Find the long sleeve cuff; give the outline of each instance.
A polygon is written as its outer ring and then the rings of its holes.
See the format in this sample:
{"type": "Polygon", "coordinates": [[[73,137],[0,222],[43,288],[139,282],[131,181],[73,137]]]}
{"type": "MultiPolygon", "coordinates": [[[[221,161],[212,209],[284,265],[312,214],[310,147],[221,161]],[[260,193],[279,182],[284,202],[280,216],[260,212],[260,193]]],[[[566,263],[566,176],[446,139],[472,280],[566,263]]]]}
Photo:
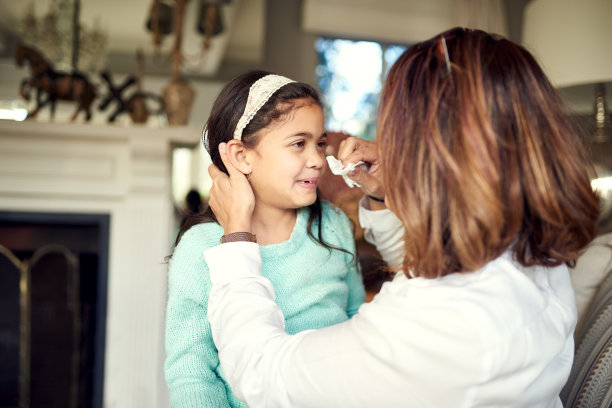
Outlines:
{"type": "Polygon", "coordinates": [[[398,225],[401,225],[401,221],[397,217],[390,209],[378,210],[370,210],[367,198],[364,196],[359,203],[359,215],[360,225],[365,229],[377,231],[387,231],[397,229],[398,225]]]}
{"type": "Polygon", "coordinates": [[[359,217],[361,226],[365,229],[364,237],[366,241],[376,246],[384,261],[392,267],[396,268],[401,266],[404,255],[404,250],[403,246],[405,230],[402,223],[396,215],[389,209],[381,210],[370,210],[367,198],[363,197],[359,204],[359,217]]]}
{"type": "Polygon", "coordinates": [[[262,262],[258,244],[251,242],[231,242],[218,245],[204,251],[204,257],[208,265],[210,273],[210,278],[213,285],[223,286],[235,280],[248,277],[261,277],[262,262]]]}

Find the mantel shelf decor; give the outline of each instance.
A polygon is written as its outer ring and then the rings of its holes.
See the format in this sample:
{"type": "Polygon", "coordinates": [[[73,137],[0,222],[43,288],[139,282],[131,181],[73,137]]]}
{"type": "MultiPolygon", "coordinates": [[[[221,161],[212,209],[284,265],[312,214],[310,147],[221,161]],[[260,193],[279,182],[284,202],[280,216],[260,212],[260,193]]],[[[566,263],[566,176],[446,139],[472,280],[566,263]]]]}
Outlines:
{"type": "MultiPolygon", "coordinates": [[[[180,74],[184,56],[182,51],[183,31],[186,4],[189,0],[174,0],[173,4],[167,1],[153,0],[146,26],[153,34],[153,43],[158,49],[161,44],[163,35],[172,32],[174,37],[174,44],[172,50],[172,79],[163,91],[164,110],[170,125],[185,125],[188,120],[195,93],[188,81],[180,74]]],[[[200,4],[198,31],[204,35],[202,50],[202,56],[210,46],[210,41],[213,36],[219,34],[223,29],[219,8],[221,4],[227,4],[230,0],[199,0],[200,4]]]]}
{"type": "Polygon", "coordinates": [[[175,0],[176,4],[174,19],[174,32],[175,40],[172,55],[172,78],[170,82],[163,91],[163,98],[165,107],[165,111],[170,125],[185,125],[188,121],[191,108],[196,93],[186,80],[181,74],[182,52],[182,35],[185,5],[187,0],[175,0]]]}

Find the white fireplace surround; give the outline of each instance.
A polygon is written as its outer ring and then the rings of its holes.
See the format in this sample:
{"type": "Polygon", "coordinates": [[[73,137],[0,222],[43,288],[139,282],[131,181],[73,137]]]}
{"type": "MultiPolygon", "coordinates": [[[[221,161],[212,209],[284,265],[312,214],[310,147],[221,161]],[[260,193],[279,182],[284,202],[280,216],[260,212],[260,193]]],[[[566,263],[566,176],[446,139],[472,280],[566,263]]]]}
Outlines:
{"type": "Polygon", "coordinates": [[[110,214],[109,264],[103,408],[168,407],[167,389],[163,375],[164,351],[164,327],[167,265],[163,262],[172,245],[171,150],[173,144],[198,143],[198,132],[190,129],[133,127],[82,124],[0,121],[0,211],[105,214],[110,214]]]}

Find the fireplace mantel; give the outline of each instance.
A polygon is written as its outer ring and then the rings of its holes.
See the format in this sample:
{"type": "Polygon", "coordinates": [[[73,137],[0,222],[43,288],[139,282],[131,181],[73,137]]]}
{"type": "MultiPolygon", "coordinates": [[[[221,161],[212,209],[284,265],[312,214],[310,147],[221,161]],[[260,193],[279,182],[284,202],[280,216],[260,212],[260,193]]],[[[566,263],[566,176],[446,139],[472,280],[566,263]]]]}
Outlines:
{"type": "Polygon", "coordinates": [[[80,214],[110,214],[110,229],[107,315],[103,406],[111,408],[151,407],[164,408],[168,406],[167,390],[163,376],[164,348],[164,327],[167,265],[163,261],[172,247],[171,157],[172,144],[196,144],[199,137],[197,130],[182,128],[168,128],[162,129],[83,124],[0,121],[0,211],[40,212],[80,214]]]}

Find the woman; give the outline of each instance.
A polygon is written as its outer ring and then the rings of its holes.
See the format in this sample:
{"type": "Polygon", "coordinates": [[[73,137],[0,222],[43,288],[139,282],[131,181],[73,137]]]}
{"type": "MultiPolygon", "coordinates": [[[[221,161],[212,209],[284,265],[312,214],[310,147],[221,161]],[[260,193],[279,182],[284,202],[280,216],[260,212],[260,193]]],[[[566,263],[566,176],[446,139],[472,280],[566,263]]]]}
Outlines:
{"type": "MultiPolygon", "coordinates": [[[[334,326],[290,336],[283,331],[283,316],[274,303],[273,287],[260,274],[260,259],[256,245],[244,242],[216,246],[205,253],[213,281],[208,314],[224,371],[235,393],[254,407],[260,406],[519,407],[562,407],[558,395],[571,371],[576,310],[568,269],[595,235],[600,203],[588,180],[588,157],[564,112],[557,94],[530,53],[510,41],[481,31],[453,29],[408,49],[391,68],[382,96],[377,133],[377,147],[351,138],[338,152],[345,164],[362,160],[372,164],[367,175],[358,169],[353,176],[371,197],[363,200],[360,217],[371,238],[388,262],[403,256],[402,270],[369,304],[363,305],[352,319],[334,326]],[[389,209],[367,210],[383,196],[389,209]]],[[[211,206],[246,193],[248,184],[234,168],[228,178],[212,167],[211,206]]],[[[246,230],[252,207],[246,200],[236,203],[222,216],[225,233],[246,230]]]]}

